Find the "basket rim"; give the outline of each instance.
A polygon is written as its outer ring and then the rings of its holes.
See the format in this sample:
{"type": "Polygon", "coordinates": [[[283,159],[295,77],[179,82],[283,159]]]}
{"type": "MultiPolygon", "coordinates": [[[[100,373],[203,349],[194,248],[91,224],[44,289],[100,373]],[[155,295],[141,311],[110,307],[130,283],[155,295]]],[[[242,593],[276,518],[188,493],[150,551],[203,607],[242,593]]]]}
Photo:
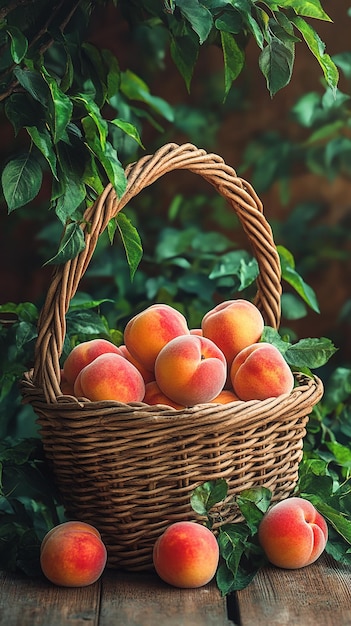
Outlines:
{"type": "Polygon", "coordinates": [[[174,420],[179,428],[186,422],[201,419],[201,425],[214,423],[214,420],[220,420],[223,424],[228,421],[239,428],[241,424],[247,426],[254,423],[259,419],[275,419],[278,423],[286,411],[296,410],[296,416],[308,415],[322,397],[324,389],[321,379],[315,375],[311,377],[299,372],[294,373],[297,384],[291,392],[263,400],[237,401],[225,404],[215,403],[205,403],[179,409],[175,409],[166,405],[149,405],[143,402],[125,403],[111,400],[107,400],[98,402],[72,396],[62,395],[57,397],[56,402],[47,402],[43,390],[35,386],[33,379],[33,369],[26,373],[22,382],[22,394],[25,402],[32,403],[37,408],[40,415],[37,421],[41,422],[41,416],[50,414],[63,423],[72,425],[75,430],[87,427],[87,422],[92,423],[112,417],[122,423],[128,422],[128,428],[132,431],[154,424],[160,427],[164,425],[174,428],[174,420]]]}

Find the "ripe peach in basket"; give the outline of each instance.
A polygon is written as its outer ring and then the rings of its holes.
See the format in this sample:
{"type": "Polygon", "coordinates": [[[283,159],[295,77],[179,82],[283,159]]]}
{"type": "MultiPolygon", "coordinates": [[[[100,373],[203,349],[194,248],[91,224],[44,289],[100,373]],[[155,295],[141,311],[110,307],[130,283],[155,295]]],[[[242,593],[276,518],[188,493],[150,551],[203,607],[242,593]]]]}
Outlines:
{"type": "Polygon", "coordinates": [[[196,404],[209,402],[221,392],[226,380],[227,370],[225,357],[218,347],[209,339],[199,336],[189,334],[172,339],[161,350],[156,360],[155,367],[155,375],[156,381],[163,393],[174,401],[185,406],[192,406],[196,404]]]}
{"type": "Polygon", "coordinates": [[[178,311],[169,305],[163,304],[156,304],[150,306],[132,318],[127,324],[124,331],[124,342],[129,352],[142,364],[149,370],[153,370],[156,358],[162,347],[172,339],[181,335],[187,335],[190,333],[185,317],[178,311]]]}
{"type": "Polygon", "coordinates": [[[66,383],[73,386],[79,373],[85,366],[89,364],[97,357],[106,353],[110,353],[121,354],[120,349],[110,341],[103,339],[94,339],[89,341],[83,342],[74,347],[67,357],[63,365],[63,378],[66,383]]]}
{"type": "Polygon", "coordinates": [[[206,313],[203,318],[201,326],[204,336],[212,340],[221,350],[225,356],[229,367],[235,356],[244,348],[249,345],[258,341],[262,334],[264,327],[264,321],[261,313],[256,306],[249,301],[242,299],[228,300],[218,305],[206,313]]]}
{"type": "Polygon", "coordinates": [[[258,342],[242,350],[236,357],[231,365],[230,375],[234,391],[240,399],[245,401],[254,400],[264,400],[268,398],[291,392],[294,386],[294,378],[291,369],[280,352],[274,345],[264,342],[258,342]]]}
{"type": "Polygon", "coordinates": [[[91,525],[78,521],[62,523],[49,531],[42,541],[40,555],[40,561],[43,574],[56,585],[68,587],[82,587],[94,583],[101,575],[106,565],[107,555],[106,548],[97,529],[91,525]]]}
{"type": "Polygon", "coordinates": [[[123,356],[135,366],[139,370],[143,377],[145,384],[146,384],[154,380],[154,375],[153,371],[148,370],[147,368],[134,357],[131,354],[127,348],[123,343],[119,348],[123,356]]]}
{"type": "Polygon", "coordinates": [[[138,369],[123,356],[119,354],[107,353],[97,357],[79,373],[74,386],[74,392],[77,397],[85,397],[92,401],[112,400],[126,403],[142,401],[145,393],[145,384],[142,376],[138,369]]]}
{"type": "Polygon", "coordinates": [[[143,401],[150,405],[156,405],[158,404],[170,406],[178,410],[184,408],[184,406],[180,404],[175,402],[165,395],[161,390],[156,382],[157,381],[151,381],[145,385],[145,395],[143,401]]]}

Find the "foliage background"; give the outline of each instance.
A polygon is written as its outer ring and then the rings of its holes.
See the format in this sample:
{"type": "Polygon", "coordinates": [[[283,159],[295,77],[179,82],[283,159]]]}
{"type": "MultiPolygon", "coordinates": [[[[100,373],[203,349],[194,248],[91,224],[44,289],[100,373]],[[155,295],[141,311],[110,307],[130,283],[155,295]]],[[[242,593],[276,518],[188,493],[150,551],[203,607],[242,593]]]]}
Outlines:
{"type": "MultiPolygon", "coordinates": [[[[292,110],[301,96],[315,91],[322,97],[324,90],[319,66],[305,45],[297,45],[293,77],[290,84],[271,98],[267,90],[264,78],[258,67],[258,47],[252,40],[248,45],[245,69],[233,85],[227,100],[223,103],[223,61],[221,51],[214,46],[204,46],[195,70],[189,94],[182,78],[167,53],[162,50],[163,42],[142,28],[131,31],[117,8],[111,3],[95,11],[87,40],[98,47],[110,49],[117,57],[122,70],[130,69],[144,79],[153,94],[162,98],[173,106],[175,111],[174,123],[158,116],[157,121],[163,130],[143,122],[142,138],[148,154],[167,141],[190,141],[220,155],[253,183],[264,203],[267,218],[276,228],[278,243],[282,243],[292,250],[307,281],[314,287],[320,303],[321,315],[312,312],[292,324],[299,336],[320,335],[334,336],[346,360],[350,359],[350,336],[346,313],[341,321],[340,314],[349,299],[348,280],[350,273],[348,225],[350,186],[348,171],[334,163],[334,171],[325,163],[323,172],[311,171],[302,147],[312,130],[297,122],[292,110]],[[255,169],[251,164],[263,153],[264,164],[255,169]]],[[[41,301],[50,279],[50,268],[42,268],[42,264],[54,251],[47,242],[53,234],[46,231],[41,235],[42,228],[52,224],[52,215],[46,211],[49,189],[44,186],[40,194],[31,205],[8,216],[4,204],[0,212],[0,278],[2,302],[41,301]]],[[[347,52],[350,18],[347,13],[349,1],[342,0],[337,3],[328,0],[322,5],[334,21],[313,23],[331,55],[347,52]]],[[[154,191],[152,214],[165,216],[172,198],[180,190],[186,196],[198,188],[200,194],[207,190],[196,178],[184,176],[161,182],[154,191]]],[[[3,117],[1,128],[3,138],[0,157],[2,164],[18,149],[23,137],[14,138],[9,122],[3,117]]],[[[349,95],[350,77],[341,72],[340,89],[349,95]]],[[[126,151],[120,157],[131,158],[131,142],[126,142],[126,151]]],[[[210,208],[203,212],[206,216],[206,226],[211,226],[210,208]]],[[[240,238],[240,232],[233,232],[233,239],[240,238]]],[[[334,115],[346,115],[338,108],[334,115]]],[[[143,149],[137,149],[136,154],[141,156],[143,149]]],[[[343,125],[347,140],[347,124],[343,125]]]]}
{"type": "MultiPolygon", "coordinates": [[[[165,48],[159,31],[140,27],[130,30],[118,7],[111,3],[96,10],[89,26],[88,41],[100,48],[107,48],[117,56],[122,72],[135,71],[149,87],[153,98],[159,98],[160,111],[153,110],[144,103],[138,103],[145,116],[133,118],[140,131],[147,154],[169,141],[190,142],[220,155],[252,183],[264,202],[266,217],[273,227],[276,241],[293,252],[298,270],[317,293],[321,314],[298,302],[287,288],[283,323],[294,337],[330,337],[340,349],[323,371],[318,372],[325,380],[332,379],[331,391],[312,420],[306,444],[306,474],[313,476],[305,491],[312,495],[322,475],[327,485],[324,500],[349,514],[350,438],[349,416],[351,345],[350,320],[350,118],[349,107],[351,68],[349,45],[350,1],[325,0],[323,6],[334,22],[320,22],[317,29],[330,54],[337,56],[341,75],[339,91],[335,100],[326,92],[319,65],[304,45],[297,45],[292,83],[271,97],[258,66],[258,48],[252,40],[248,43],[245,69],[223,102],[223,61],[221,51],[213,46],[203,46],[189,92],[165,48]],[[341,492],[340,501],[329,489],[331,483],[341,492]]],[[[205,183],[193,176],[179,173],[160,181],[149,193],[143,193],[127,211],[141,233],[145,256],[132,284],[120,241],[111,246],[103,236],[81,289],[86,293],[72,308],[68,326],[72,343],[99,333],[118,341],[125,321],[135,311],[156,299],[173,303],[185,311],[194,327],[202,311],[210,308],[214,289],[206,277],[220,254],[232,244],[240,250],[248,245],[235,221],[209,191],[205,183]]],[[[53,212],[48,210],[50,184],[45,179],[40,193],[31,204],[8,215],[4,201],[0,209],[0,270],[2,326],[0,341],[2,374],[1,403],[1,437],[30,437],[36,434],[31,407],[21,407],[14,378],[31,365],[37,314],[50,281],[51,267],[42,265],[55,254],[61,231],[53,212]],[[13,302],[12,315],[6,302],[13,302]],[[19,321],[12,327],[14,316],[19,321]]],[[[35,441],[30,440],[14,448],[1,445],[0,460],[5,497],[7,544],[12,550],[6,557],[9,563],[27,568],[34,542],[33,519],[39,535],[59,520],[52,484],[35,441]],[[21,564],[19,555],[26,553],[26,560],[21,564]]],[[[4,163],[27,142],[22,132],[15,138],[5,115],[1,120],[0,162],[4,163]]],[[[145,149],[120,132],[120,157],[123,165],[143,154],[145,149]]],[[[222,277],[216,284],[227,298],[238,281],[222,277]]],[[[351,541],[348,528],[346,541],[351,541]]]]}

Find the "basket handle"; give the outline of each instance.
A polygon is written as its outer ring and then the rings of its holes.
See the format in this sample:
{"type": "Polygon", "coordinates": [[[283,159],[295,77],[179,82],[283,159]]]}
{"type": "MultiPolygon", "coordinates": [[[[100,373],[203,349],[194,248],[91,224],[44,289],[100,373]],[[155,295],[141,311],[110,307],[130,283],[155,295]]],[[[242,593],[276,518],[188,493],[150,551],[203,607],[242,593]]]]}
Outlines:
{"type": "Polygon", "coordinates": [[[126,167],[127,185],[126,190],[122,197],[118,199],[112,185],[108,185],[92,206],[87,209],[81,226],[85,237],[85,249],[75,258],[55,268],[49,290],[39,318],[38,327],[38,336],[35,348],[33,379],[36,385],[43,389],[47,402],[55,402],[57,396],[61,395],[60,386],[60,359],[62,352],[66,329],[66,315],[71,299],[76,292],[80,281],[88,266],[100,235],[105,229],[110,221],[134,196],[168,172],[184,169],[199,175],[215,187],[218,193],[225,198],[237,215],[250,243],[259,267],[259,274],[256,281],[257,287],[255,303],[261,312],[267,324],[277,329],[280,320],[281,272],[278,252],[274,243],[271,229],[263,214],[263,207],[259,198],[249,183],[238,177],[234,169],[226,164],[220,156],[211,154],[188,143],[181,145],[170,143],[156,151],[154,155],[145,156],[135,163],[126,167]]]}

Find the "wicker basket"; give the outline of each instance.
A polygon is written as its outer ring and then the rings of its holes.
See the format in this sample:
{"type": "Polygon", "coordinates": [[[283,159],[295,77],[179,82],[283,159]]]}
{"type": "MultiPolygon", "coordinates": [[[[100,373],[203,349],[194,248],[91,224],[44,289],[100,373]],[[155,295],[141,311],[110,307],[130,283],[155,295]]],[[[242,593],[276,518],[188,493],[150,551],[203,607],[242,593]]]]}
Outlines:
{"type": "MultiPolygon", "coordinates": [[[[205,481],[224,477],[229,483],[229,498],[246,488],[262,485],[272,490],[274,501],[290,496],[296,485],[304,435],[309,413],[322,396],[323,388],[320,379],[297,375],[297,387],[289,394],[263,401],[238,402],[225,405],[205,404],[178,411],[161,405],[151,406],[141,403],[126,404],[113,401],[93,402],[62,395],[60,389],[60,359],[65,333],[65,316],[71,300],[88,265],[99,236],[112,218],[140,191],[170,171],[184,169],[200,175],[226,199],[239,218],[259,265],[255,303],[261,311],[267,324],[275,327],[279,326],[281,288],[279,259],[270,228],[263,214],[262,204],[251,186],[219,157],[190,145],[167,144],[153,155],[145,157],[127,168],[128,187],[122,198],[118,199],[113,188],[109,185],[86,214],[84,224],[86,247],[78,257],[56,268],[40,317],[33,370],[27,372],[21,384],[23,399],[32,405],[37,415],[46,456],[52,467],[68,516],[91,523],[99,529],[107,546],[109,567],[132,570],[150,569],[152,565],[152,548],[156,539],[170,522],[197,518],[189,504],[192,489],[205,481]]],[[[240,520],[240,511],[225,506],[221,523],[240,520]]]]}

